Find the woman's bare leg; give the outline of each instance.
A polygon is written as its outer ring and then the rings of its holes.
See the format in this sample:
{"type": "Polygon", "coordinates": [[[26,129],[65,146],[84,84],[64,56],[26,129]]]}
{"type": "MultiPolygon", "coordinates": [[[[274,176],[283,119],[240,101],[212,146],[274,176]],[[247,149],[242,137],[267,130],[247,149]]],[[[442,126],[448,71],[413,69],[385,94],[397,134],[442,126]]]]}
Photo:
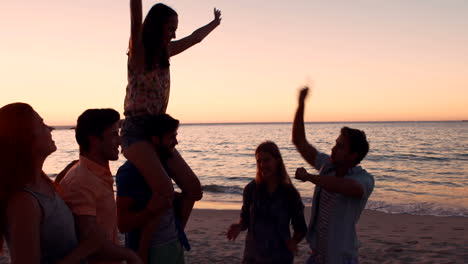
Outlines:
{"type": "Polygon", "coordinates": [[[174,191],[171,179],[168,176],[162,165],[159,157],[151,143],[146,141],[140,141],[131,145],[124,150],[123,153],[126,158],[136,166],[153,192],[161,196],[166,197],[173,197],[173,193],[174,191]]]}
{"type": "Polygon", "coordinates": [[[200,182],[195,174],[177,150],[175,150],[172,156],[167,160],[167,164],[168,172],[170,176],[176,183],[182,191],[181,211],[180,209],[182,223],[185,229],[185,226],[191,213],[195,201],[201,200],[203,194],[200,182]]]}

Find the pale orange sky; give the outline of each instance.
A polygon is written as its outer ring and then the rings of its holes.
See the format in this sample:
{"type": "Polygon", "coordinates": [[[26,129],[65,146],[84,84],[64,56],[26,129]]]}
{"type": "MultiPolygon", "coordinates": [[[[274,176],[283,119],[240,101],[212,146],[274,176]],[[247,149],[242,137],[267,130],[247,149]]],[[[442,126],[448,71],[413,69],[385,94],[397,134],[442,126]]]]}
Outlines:
{"type": "MultiPolygon", "coordinates": [[[[294,1],[294,5],[281,1],[268,1],[226,0],[222,1],[165,1],[179,13],[179,29],[176,36],[183,37],[213,19],[212,8],[216,7],[222,10],[222,24],[200,44],[171,59],[171,96],[167,112],[185,123],[202,122],[287,122],[292,120],[296,105],[297,90],[309,78],[315,85],[306,107],[306,121],[468,120],[468,37],[468,1],[413,0],[377,1],[294,1]]],[[[129,1],[95,0],[45,0],[41,1],[1,1],[0,6],[0,25],[2,60],[0,64],[0,105],[18,101],[30,103],[51,125],[69,125],[74,123],[78,115],[87,108],[112,107],[122,113],[126,81],[126,52],[129,33],[129,1]]],[[[143,1],[145,14],[155,1],[143,1]]]]}

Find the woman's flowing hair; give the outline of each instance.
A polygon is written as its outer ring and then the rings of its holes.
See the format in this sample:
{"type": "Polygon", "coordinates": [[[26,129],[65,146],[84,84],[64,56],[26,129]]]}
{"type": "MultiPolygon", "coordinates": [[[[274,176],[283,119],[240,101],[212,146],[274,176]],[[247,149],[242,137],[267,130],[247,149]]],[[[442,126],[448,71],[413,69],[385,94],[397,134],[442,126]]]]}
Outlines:
{"type": "Polygon", "coordinates": [[[164,25],[168,23],[170,17],[177,16],[177,12],[165,4],[159,3],[153,6],[148,13],[143,23],[142,34],[142,38],[144,53],[145,69],[149,71],[153,70],[158,65],[164,68],[169,68],[169,55],[167,49],[163,44],[163,33],[164,25]]]}
{"type": "MultiPolygon", "coordinates": [[[[3,106],[0,110],[0,203],[0,253],[3,246],[3,238],[5,234],[6,217],[5,212],[10,197],[16,192],[24,188],[26,184],[34,180],[33,168],[32,164],[34,152],[32,148],[34,139],[34,110],[30,105],[23,103],[14,103],[3,106]]],[[[44,173],[44,177],[47,178],[44,173]]]]}
{"type": "MultiPolygon", "coordinates": [[[[274,157],[278,162],[278,169],[277,167],[279,182],[282,184],[291,184],[291,181],[289,176],[286,170],[280,151],[278,147],[274,142],[270,141],[265,141],[258,146],[255,152],[256,155],[261,152],[268,153],[274,157]]],[[[257,169],[256,176],[255,180],[257,184],[261,183],[263,181],[262,176],[257,163],[257,169]]]]}

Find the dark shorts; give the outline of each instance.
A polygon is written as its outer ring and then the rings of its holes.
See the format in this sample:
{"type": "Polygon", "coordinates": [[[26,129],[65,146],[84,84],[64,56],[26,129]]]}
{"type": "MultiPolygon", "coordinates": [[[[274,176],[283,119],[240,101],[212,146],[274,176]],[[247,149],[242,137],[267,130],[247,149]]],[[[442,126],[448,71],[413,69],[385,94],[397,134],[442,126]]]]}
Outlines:
{"type": "Polygon", "coordinates": [[[137,115],[139,116],[126,117],[122,124],[121,131],[121,141],[122,149],[124,150],[131,145],[137,142],[142,141],[147,141],[148,139],[145,133],[145,123],[152,117],[149,115],[137,115]]]}

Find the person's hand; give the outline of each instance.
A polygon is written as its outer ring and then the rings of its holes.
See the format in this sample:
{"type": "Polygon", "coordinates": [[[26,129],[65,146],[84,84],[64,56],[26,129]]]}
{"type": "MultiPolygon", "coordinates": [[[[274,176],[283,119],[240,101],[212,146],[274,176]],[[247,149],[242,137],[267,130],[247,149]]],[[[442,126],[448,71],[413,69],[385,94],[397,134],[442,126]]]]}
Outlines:
{"type": "Polygon", "coordinates": [[[220,24],[221,20],[221,11],[218,9],[214,8],[214,20],[217,24],[218,25],[220,24]]]}
{"type": "Polygon", "coordinates": [[[297,243],[293,240],[295,239],[288,239],[286,242],[287,249],[295,255],[296,253],[297,255],[298,250],[297,243]]]}
{"type": "Polygon", "coordinates": [[[305,86],[307,87],[303,87],[300,91],[299,96],[299,104],[304,103],[304,102],[307,97],[309,91],[309,87],[305,86]]]}
{"type": "Polygon", "coordinates": [[[309,174],[307,172],[305,168],[301,167],[296,169],[295,178],[304,182],[308,180],[309,178],[309,174]]]}
{"type": "Polygon", "coordinates": [[[237,223],[236,224],[232,224],[229,228],[227,232],[227,236],[228,240],[235,240],[240,233],[242,228],[241,224],[237,223]]]}

